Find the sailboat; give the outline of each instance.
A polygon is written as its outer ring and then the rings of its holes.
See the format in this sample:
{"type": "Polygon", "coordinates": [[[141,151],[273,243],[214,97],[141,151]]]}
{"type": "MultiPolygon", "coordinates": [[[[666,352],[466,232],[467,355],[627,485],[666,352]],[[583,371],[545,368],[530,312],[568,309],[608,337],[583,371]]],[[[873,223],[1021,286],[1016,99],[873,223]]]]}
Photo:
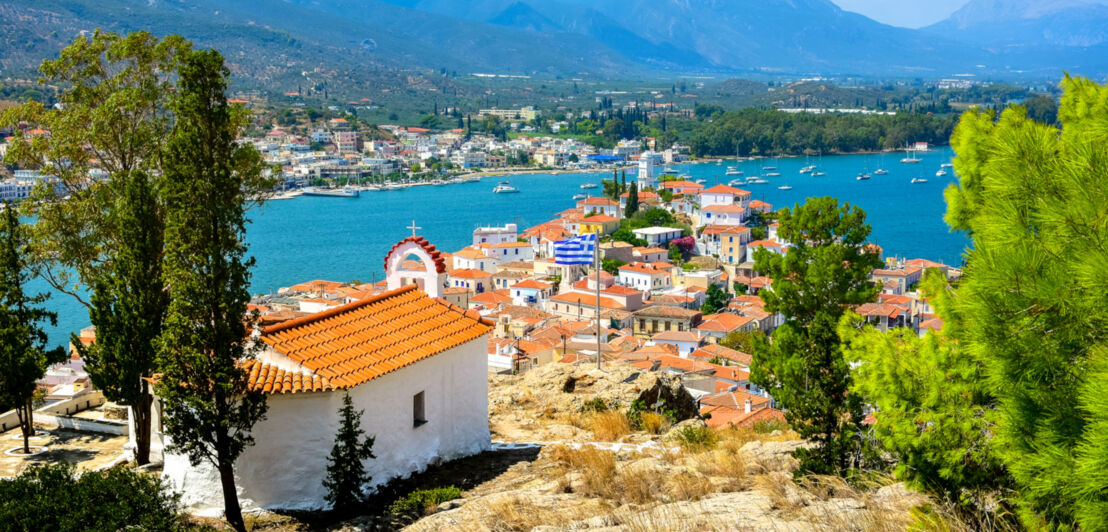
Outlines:
{"type": "Polygon", "coordinates": [[[782,175],[777,169],[776,162],[777,164],[777,159],[775,159],[775,165],[773,166],[764,167],[764,170],[769,170],[763,173],[767,177],[776,177],[782,175]]]}
{"type": "Polygon", "coordinates": [[[876,175],[884,175],[888,174],[888,171],[883,168],[884,154],[882,154],[881,157],[881,163],[879,166],[879,168],[874,171],[875,176],[876,175]]]}
{"type": "Polygon", "coordinates": [[[901,163],[908,164],[913,164],[920,163],[921,159],[913,156],[910,149],[905,149],[906,156],[900,160],[901,163]]]}

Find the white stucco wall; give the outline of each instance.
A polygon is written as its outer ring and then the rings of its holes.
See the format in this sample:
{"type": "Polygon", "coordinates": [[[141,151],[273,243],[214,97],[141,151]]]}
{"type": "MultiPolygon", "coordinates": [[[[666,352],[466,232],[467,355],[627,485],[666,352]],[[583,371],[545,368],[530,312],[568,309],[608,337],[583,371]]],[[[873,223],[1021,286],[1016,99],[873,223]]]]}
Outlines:
{"type": "MultiPolygon", "coordinates": [[[[356,408],[365,410],[361,426],[376,439],[373,449],[376,458],[365,463],[375,485],[425,469],[431,463],[471,455],[491,448],[488,419],[487,336],[467,343],[356,387],[350,392],[356,408]],[[423,390],[427,423],[413,428],[413,396],[423,390]]],[[[342,404],[342,392],[270,395],[268,417],[253,428],[254,446],[247,449],[236,463],[236,480],[243,508],[306,509],[325,507],[323,480],[329,455],[339,426],[337,413],[342,404]]],[[[166,453],[163,477],[182,493],[182,504],[196,514],[218,515],[222,510],[222,493],[215,469],[206,463],[194,469],[183,456],[166,453]]]]}

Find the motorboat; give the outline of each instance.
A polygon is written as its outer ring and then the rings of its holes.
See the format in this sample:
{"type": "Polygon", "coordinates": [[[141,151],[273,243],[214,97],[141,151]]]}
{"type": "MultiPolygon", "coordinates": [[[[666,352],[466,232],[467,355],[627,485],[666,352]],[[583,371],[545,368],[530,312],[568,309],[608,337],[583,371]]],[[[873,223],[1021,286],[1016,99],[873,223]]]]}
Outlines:
{"type": "Polygon", "coordinates": [[[580,186],[581,189],[592,189],[597,188],[597,185],[593,183],[586,183],[581,185],[580,186]]]}
{"type": "Polygon", "coordinates": [[[777,177],[781,175],[781,173],[776,171],[766,172],[765,176],[770,177],[777,177]]]}
{"type": "Polygon", "coordinates": [[[303,195],[306,196],[329,197],[352,198],[357,198],[360,194],[358,190],[348,185],[343,187],[340,189],[330,189],[310,187],[303,189],[303,195]]]}
{"type": "Polygon", "coordinates": [[[789,185],[782,185],[777,187],[779,191],[780,190],[792,190],[793,187],[789,185]]]}
{"type": "Polygon", "coordinates": [[[813,173],[811,175],[818,177],[821,177],[826,175],[825,172],[816,170],[818,171],[811,172],[813,173]]]}
{"type": "Polygon", "coordinates": [[[941,168],[952,168],[952,163],[943,163],[939,166],[941,166],[941,168]]]}
{"type": "Polygon", "coordinates": [[[728,168],[725,173],[725,175],[741,175],[744,173],[741,171],[734,167],[728,167],[728,168]]]}
{"type": "Polygon", "coordinates": [[[946,170],[941,168],[935,173],[936,177],[942,177],[947,175],[948,174],[946,170]]]}
{"type": "Polygon", "coordinates": [[[816,166],[814,165],[809,165],[800,169],[799,172],[800,174],[804,174],[813,172],[816,168],[816,166]]]}
{"type": "Polygon", "coordinates": [[[758,178],[754,178],[746,181],[746,184],[765,184],[769,183],[769,181],[762,179],[758,178]]]}
{"type": "Polygon", "coordinates": [[[572,197],[573,200],[577,201],[586,199],[588,196],[584,194],[577,194],[572,197]]]}
{"type": "Polygon", "coordinates": [[[855,178],[858,180],[867,180],[871,178],[872,177],[868,174],[860,174],[855,178]]]}
{"type": "Polygon", "coordinates": [[[493,190],[494,193],[518,193],[519,189],[511,186],[508,181],[503,181],[498,183],[498,184],[493,190]]]}
{"type": "Polygon", "coordinates": [[[744,179],[735,179],[728,182],[728,185],[734,187],[743,185],[747,181],[744,179]]]}
{"type": "Polygon", "coordinates": [[[707,182],[706,181],[705,179],[699,179],[695,180],[695,183],[699,184],[703,184],[707,182]]]}
{"type": "Polygon", "coordinates": [[[874,171],[875,176],[876,175],[887,175],[888,173],[888,171],[880,168],[874,171]]]}
{"type": "Polygon", "coordinates": [[[915,178],[911,179],[910,183],[914,184],[921,183],[926,183],[929,181],[925,178],[919,177],[921,178],[915,178]]]}

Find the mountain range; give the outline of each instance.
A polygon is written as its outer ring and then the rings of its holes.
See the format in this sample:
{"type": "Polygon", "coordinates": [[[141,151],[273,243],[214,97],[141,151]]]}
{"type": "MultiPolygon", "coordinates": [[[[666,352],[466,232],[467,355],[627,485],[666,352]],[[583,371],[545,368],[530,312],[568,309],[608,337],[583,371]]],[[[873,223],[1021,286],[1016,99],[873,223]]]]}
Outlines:
{"type": "MultiPolygon", "coordinates": [[[[1108,6],[1101,0],[973,0],[942,22],[917,30],[889,26],[841,9],[827,0],[64,0],[5,0],[0,6],[0,69],[5,73],[33,70],[41,59],[55,54],[80,31],[102,28],[114,31],[148,30],[158,34],[179,33],[198,43],[223,50],[236,75],[262,83],[286,82],[321,71],[340,83],[365,83],[383,78],[402,79],[412,68],[447,72],[607,78],[675,77],[696,74],[752,76],[861,76],[938,78],[965,72],[990,78],[1023,77],[1056,78],[1065,70],[1101,78],[1108,69],[1108,6]]],[[[444,81],[424,80],[444,91],[444,81]]]]}

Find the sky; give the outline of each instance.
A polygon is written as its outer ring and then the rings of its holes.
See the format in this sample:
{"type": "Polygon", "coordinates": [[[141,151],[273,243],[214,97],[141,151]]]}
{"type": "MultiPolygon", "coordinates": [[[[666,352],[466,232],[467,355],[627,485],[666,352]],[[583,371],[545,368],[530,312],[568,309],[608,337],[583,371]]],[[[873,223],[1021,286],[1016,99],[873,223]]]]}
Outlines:
{"type": "Polygon", "coordinates": [[[831,0],[845,10],[856,12],[883,23],[901,27],[916,28],[922,27],[944,19],[968,1],[966,0],[831,0]]]}

